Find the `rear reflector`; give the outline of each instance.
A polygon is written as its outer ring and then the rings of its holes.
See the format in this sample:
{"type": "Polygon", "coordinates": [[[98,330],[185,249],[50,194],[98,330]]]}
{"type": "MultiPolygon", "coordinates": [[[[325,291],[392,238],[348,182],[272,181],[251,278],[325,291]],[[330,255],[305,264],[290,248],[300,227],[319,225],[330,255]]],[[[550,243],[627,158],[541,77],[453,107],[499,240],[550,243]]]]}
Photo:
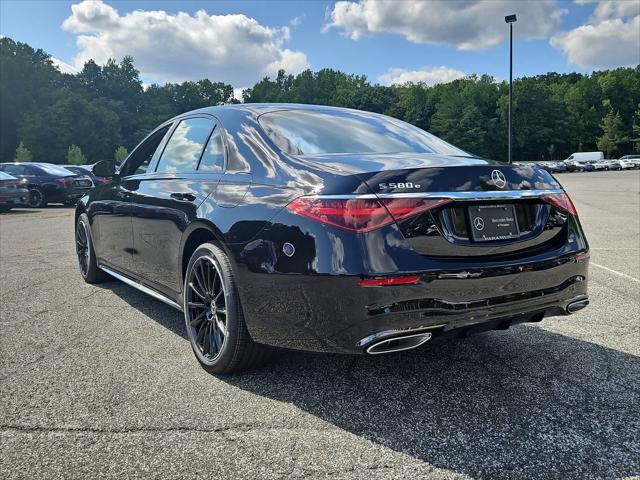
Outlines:
{"type": "Polygon", "coordinates": [[[300,197],[289,204],[287,208],[292,212],[344,230],[360,233],[368,232],[389,225],[395,220],[400,220],[439,206],[451,200],[445,199],[372,199],[355,198],[343,199],[325,199],[321,197],[300,197]]]}
{"type": "Polygon", "coordinates": [[[401,285],[414,284],[420,282],[420,275],[411,275],[413,276],[395,277],[387,277],[371,279],[362,280],[358,282],[358,285],[363,286],[382,286],[401,285]]]}
{"type": "Polygon", "coordinates": [[[549,195],[542,196],[541,199],[546,202],[554,206],[559,209],[564,211],[574,216],[578,216],[577,211],[573,203],[567,193],[563,192],[564,193],[557,193],[549,195]]]}

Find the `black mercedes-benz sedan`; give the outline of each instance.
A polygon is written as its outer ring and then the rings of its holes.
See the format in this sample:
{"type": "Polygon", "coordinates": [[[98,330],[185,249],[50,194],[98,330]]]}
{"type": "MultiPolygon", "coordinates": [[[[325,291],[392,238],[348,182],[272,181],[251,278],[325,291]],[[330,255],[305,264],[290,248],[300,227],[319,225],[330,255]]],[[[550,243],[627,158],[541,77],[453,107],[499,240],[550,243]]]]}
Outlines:
{"type": "Polygon", "coordinates": [[[271,346],[326,352],[381,354],[418,347],[437,335],[509,328],[513,323],[541,321],[544,317],[570,314],[588,305],[587,280],[589,249],[574,206],[560,184],[546,171],[535,166],[511,165],[479,158],[411,125],[379,114],[331,107],[283,104],[246,104],[207,108],[180,115],[159,126],[135,148],[118,170],[108,161],[95,164],[94,173],[111,179],[90,191],[76,206],[76,243],[81,274],[87,282],[100,282],[109,274],[184,312],[186,331],[196,357],[208,372],[223,373],[249,368],[266,359],[271,346]]]}
{"type": "Polygon", "coordinates": [[[0,163],[0,170],[19,179],[28,190],[27,205],[33,208],[44,208],[50,203],[62,203],[68,205],[72,205],[90,189],[94,186],[89,177],[76,174],[57,164],[28,162],[30,163],[0,163]]]}

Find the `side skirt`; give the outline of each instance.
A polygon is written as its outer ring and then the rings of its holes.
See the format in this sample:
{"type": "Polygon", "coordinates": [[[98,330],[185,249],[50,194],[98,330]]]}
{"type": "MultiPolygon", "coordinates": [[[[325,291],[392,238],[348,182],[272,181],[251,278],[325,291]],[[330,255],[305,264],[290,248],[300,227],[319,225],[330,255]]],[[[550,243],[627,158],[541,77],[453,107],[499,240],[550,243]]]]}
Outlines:
{"type": "Polygon", "coordinates": [[[152,297],[163,302],[172,307],[182,312],[183,310],[182,306],[164,295],[142,284],[137,282],[132,279],[117,272],[99,264],[99,268],[110,275],[123,282],[152,297]]]}

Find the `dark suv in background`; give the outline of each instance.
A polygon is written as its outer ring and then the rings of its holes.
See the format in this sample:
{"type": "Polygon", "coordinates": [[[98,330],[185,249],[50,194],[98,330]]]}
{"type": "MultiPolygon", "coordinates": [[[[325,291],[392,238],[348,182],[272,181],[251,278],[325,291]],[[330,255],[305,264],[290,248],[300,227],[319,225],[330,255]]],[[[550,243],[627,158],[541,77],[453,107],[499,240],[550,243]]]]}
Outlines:
{"type": "Polygon", "coordinates": [[[88,178],[74,173],[58,165],[43,163],[0,163],[0,170],[25,182],[28,189],[27,205],[34,208],[41,208],[46,207],[48,203],[61,203],[69,205],[73,204],[93,187],[92,181],[88,178]]]}

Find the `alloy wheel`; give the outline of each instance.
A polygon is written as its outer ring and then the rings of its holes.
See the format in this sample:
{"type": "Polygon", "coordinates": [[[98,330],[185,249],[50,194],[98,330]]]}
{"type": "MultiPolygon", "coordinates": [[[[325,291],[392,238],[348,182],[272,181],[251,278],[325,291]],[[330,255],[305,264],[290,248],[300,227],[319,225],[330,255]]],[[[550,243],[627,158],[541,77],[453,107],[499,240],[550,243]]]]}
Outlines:
{"type": "Polygon", "coordinates": [[[87,227],[83,221],[79,221],[76,228],[76,248],[80,269],[83,276],[86,276],[89,266],[90,257],[89,238],[87,227]]]}
{"type": "Polygon", "coordinates": [[[39,207],[42,203],[43,199],[43,195],[41,191],[37,189],[34,189],[29,191],[28,196],[28,204],[31,208],[35,208],[39,207]]]}
{"type": "Polygon", "coordinates": [[[202,362],[206,364],[212,364],[221,352],[228,335],[227,324],[226,292],[224,282],[216,262],[210,256],[202,256],[194,262],[188,276],[186,288],[186,313],[187,327],[190,331],[189,335],[195,351],[202,362]]]}

